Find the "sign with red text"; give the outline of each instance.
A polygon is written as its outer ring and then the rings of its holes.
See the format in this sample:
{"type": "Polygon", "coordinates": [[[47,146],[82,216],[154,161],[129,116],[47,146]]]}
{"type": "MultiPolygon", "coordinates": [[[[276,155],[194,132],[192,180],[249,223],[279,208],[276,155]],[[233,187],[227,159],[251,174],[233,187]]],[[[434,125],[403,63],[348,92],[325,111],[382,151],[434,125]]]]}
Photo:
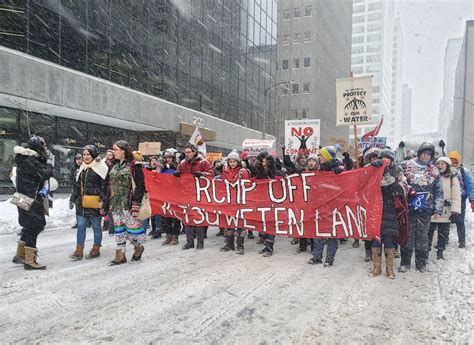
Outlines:
{"type": "Polygon", "coordinates": [[[176,218],[185,224],[192,226],[213,226],[227,228],[242,228],[277,235],[311,238],[345,238],[370,239],[379,238],[382,209],[382,201],[380,184],[384,168],[367,167],[335,175],[331,172],[309,172],[273,180],[239,180],[235,182],[198,178],[188,174],[177,177],[165,174],[158,174],[152,171],[144,170],[146,186],[150,198],[153,214],[176,218]]]}
{"type": "Polygon", "coordinates": [[[320,119],[305,119],[301,120],[285,120],[285,155],[304,155],[315,154],[319,151],[320,137],[320,119]]]}

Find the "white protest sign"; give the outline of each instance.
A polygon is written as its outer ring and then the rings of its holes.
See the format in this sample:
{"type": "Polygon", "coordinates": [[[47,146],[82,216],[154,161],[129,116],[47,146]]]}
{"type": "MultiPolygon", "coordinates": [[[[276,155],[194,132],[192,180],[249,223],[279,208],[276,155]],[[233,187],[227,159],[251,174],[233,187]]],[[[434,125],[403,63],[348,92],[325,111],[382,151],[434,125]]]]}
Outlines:
{"type": "Polygon", "coordinates": [[[257,154],[263,151],[269,151],[274,150],[274,146],[275,140],[253,139],[245,139],[242,144],[242,147],[243,151],[246,151],[250,153],[257,154]]]}
{"type": "Polygon", "coordinates": [[[318,152],[320,141],[320,119],[304,119],[300,120],[285,120],[285,155],[295,155],[300,154],[305,155],[314,154],[318,152]]]}
{"type": "Polygon", "coordinates": [[[368,124],[372,124],[372,76],[354,77],[336,80],[336,88],[337,110],[336,126],[347,126],[368,124]]]}

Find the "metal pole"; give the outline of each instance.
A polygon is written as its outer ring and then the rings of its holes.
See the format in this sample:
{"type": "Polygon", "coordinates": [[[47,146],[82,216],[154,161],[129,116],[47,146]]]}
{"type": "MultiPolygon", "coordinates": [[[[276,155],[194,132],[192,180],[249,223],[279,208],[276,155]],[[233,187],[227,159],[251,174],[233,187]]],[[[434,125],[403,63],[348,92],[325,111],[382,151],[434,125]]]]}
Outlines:
{"type": "Polygon", "coordinates": [[[355,150],[356,168],[358,169],[360,167],[359,164],[358,144],[357,135],[357,127],[358,126],[354,125],[354,144],[355,150]]]}

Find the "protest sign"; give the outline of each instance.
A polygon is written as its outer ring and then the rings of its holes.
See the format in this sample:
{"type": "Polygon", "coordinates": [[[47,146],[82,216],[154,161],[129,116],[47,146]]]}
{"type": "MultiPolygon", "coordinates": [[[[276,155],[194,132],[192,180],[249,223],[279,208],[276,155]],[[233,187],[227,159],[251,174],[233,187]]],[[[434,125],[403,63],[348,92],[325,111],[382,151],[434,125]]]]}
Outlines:
{"type": "Polygon", "coordinates": [[[337,111],[336,126],[349,126],[367,124],[372,124],[372,76],[364,76],[362,77],[354,77],[336,80],[336,89],[337,111]]]}
{"type": "Polygon", "coordinates": [[[153,214],[159,214],[166,217],[173,217],[190,226],[213,226],[227,228],[242,228],[270,234],[310,238],[348,238],[372,239],[380,236],[380,227],[382,211],[382,201],[380,184],[386,162],[382,168],[368,167],[350,171],[337,175],[331,172],[309,172],[274,180],[239,180],[234,183],[228,181],[212,180],[187,174],[176,177],[144,170],[146,187],[149,193],[153,214]]]}
{"type": "Polygon", "coordinates": [[[363,150],[366,148],[373,148],[371,147],[384,148],[386,145],[387,137],[368,137],[366,138],[358,139],[358,146],[359,150],[363,150]]]}
{"type": "Polygon", "coordinates": [[[263,151],[267,151],[269,152],[273,150],[274,150],[274,146],[275,140],[253,139],[245,139],[242,144],[242,147],[243,151],[246,151],[253,154],[257,154],[263,151]]]}
{"type": "Polygon", "coordinates": [[[301,120],[285,120],[285,154],[288,155],[298,155],[296,154],[305,155],[314,154],[318,152],[318,148],[320,143],[320,119],[305,119],[301,120]]]}
{"type": "Polygon", "coordinates": [[[205,156],[206,160],[210,162],[211,163],[217,160],[222,159],[223,154],[221,153],[223,152],[207,152],[205,156]]]}
{"type": "Polygon", "coordinates": [[[161,142],[141,142],[143,143],[139,143],[139,147],[138,149],[144,157],[145,156],[150,156],[159,154],[161,150],[161,142]]]}

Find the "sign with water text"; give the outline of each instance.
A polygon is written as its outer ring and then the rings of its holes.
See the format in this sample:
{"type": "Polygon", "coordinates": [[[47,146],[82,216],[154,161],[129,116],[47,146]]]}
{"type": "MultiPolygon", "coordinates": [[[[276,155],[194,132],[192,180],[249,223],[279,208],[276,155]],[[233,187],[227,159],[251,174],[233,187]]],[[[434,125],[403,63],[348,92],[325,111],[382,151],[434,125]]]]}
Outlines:
{"type": "Polygon", "coordinates": [[[336,122],[336,126],[348,126],[368,124],[372,124],[372,76],[354,77],[336,80],[337,115],[336,122]]]}

